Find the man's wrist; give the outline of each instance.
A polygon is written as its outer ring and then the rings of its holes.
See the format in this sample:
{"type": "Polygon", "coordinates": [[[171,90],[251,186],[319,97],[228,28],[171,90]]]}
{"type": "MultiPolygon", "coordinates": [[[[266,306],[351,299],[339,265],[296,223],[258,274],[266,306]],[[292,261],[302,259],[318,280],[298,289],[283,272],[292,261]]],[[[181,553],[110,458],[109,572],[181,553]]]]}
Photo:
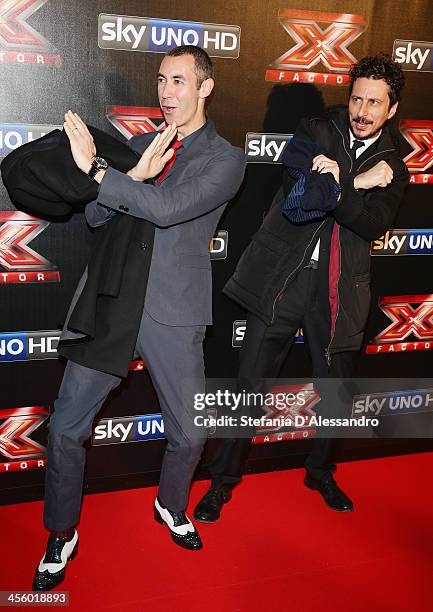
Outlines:
{"type": "Polygon", "coordinates": [[[128,177],[129,176],[135,181],[143,182],[148,177],[143,177],[137,176],[136,171],[136,167],[133,168],[127,172],[128,177]]]}
{"type": "Polygon", "coordinates": [[[100,184],[105,175],[106,171],[107,170],[101,170],[99,171],[98,171],[93,180],[100,184]]]}

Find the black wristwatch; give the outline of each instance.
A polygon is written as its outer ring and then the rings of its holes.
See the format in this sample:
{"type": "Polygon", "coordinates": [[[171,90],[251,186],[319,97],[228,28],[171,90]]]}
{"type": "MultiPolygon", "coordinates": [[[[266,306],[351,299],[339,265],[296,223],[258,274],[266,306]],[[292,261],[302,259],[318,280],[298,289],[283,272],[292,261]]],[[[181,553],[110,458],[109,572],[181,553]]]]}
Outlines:
{"type": "Polygon", "coordinates": [[[100,157],[95,156],[92,161],[92,164],[90,169],[88,172],[88,177],[93,180],[98,172],[101,170],[105,170],[108,168],[108,164],[106,160],[100,157]]]}

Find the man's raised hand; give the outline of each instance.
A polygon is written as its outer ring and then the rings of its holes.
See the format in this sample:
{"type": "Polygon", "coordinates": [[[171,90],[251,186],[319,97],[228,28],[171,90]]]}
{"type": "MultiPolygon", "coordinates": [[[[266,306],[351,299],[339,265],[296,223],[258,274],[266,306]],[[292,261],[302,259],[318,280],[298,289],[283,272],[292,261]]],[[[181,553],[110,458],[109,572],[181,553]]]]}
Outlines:
{"type": "Polygon", "coordinates": [[[65,121],[63,125],[70,142],[72,155],[76,164],[83,172],[88,173],[91,166],[93,157],[96,155],[96,147],[94,143],[93,138],[85,124],[78,114],[69,110],[64,114],[65,121]]]}
{"type": "Polygon", "coordinates": [[[140,181],[155,177],[162,171],[164,167],[174,155],[174,149],[168,148],[171,142],[177,133],[177,128],[176,124],[170,124],[163,132],[159,132],[145,151],[136,166],[130,170],[127,174],[135,180],[140,181]]]}

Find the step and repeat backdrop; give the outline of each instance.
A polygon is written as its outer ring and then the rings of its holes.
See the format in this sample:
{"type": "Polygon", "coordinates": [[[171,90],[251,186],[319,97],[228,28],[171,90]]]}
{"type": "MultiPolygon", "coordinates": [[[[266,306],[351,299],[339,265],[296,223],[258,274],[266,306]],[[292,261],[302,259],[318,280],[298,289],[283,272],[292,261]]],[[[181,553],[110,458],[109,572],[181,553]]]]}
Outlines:
{"type": "MultiPolygon", "coordinates": [[[[156,95],[156,76],[163,53],[180,44],[200,45],[214,58],[216,86],[209,112],[222,136],[245,150],[248,166],[244,184],[227,210],[210,245],[214,282],[214,326],[209,329],[205,345],[207,376],[216,378],[235,377],[245,329],[245,312],[220,293],[253,233],[257,231],[282,178],[281,154],[302,116],[323,114],[327,106],[347,102],[349,65],[361,57],[381,51],[391,54],[406,72],[406,89],[395,121],[401,132],[403,157],[410,173],[410,184],[394,227],[372,244],[373,299],[361,364],[362,377],[429,377],[433,366],[433,222],[432,211],[433,179],[433,7],[431,1],[316,0],[315,4],[304,0],[195,0],[0,0],[0,157],[62,125],[65,110],[76,110],[87,122],[125,141],[136,134],[162,128],[163,122],[156,95]]],[[[41,497],[48,421],[65,366],[56,353],[59,330],[91,249],[93,237],[81,213],[62,220],[39,219],[14,208],[0,184],[0,504],[41,497]]],[[[156,483],[164,445],[164,427],[145,363],[132,361],[128,378],[110,397],[97,419],[89,446],[86,487],[89,491],[156,483]]],[[[258,432],[248,465],[249,472],[300,465],[310,446],[312,431],[300,428],[296,430],[258,432]]],[[[346,440],[340,447],[339,458],[349,459],[433,448],[431,440],[346,440]]],[[[283,369],[287,375],[308,377],[311,373],[301,331],[283,369]]],[[[359,404],[368,411],[369,397],[359,404]]],[[[197,476],[207,474],[202,465],[197,476]]]]}

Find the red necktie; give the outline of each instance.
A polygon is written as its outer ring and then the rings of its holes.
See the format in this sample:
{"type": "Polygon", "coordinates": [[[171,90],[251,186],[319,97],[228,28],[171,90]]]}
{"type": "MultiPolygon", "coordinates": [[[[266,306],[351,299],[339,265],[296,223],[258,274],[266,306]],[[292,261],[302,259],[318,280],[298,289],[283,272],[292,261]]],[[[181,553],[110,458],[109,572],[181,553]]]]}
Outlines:
{"type": "Polygon", "coordinates": [[[177,153],[176,153],[179,148],[183,146],[181,141],[177,140],[175,140],[171,146],[170,148],[174,150],[174,154],[165,166],[163,170],[157,180],[157,184],[160,185],[163,180],[164,180],[168,172],[171,168],[175,162],[177,153]]]}
{"type": "Polygon", "coordinates": [[[329,270],[329,299],[331,314],[331,337],[334,333],[338,307],[338,284],[340,273],[340,256],[339,233],[339,224],[335,221],[333,228],[330,247],[329,270]]]}

